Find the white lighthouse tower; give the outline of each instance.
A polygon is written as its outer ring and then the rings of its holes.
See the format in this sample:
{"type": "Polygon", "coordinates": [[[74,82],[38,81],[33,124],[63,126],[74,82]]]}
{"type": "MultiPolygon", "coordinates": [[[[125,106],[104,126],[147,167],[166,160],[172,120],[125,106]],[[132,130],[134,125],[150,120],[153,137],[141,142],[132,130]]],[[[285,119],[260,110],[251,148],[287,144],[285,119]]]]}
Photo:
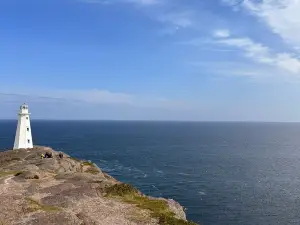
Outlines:
{"type": "Polygon", "coordinates": [[[23,148],[27,149],[29,148],[33,148],[32,138],[30,122],[30,117],[29,119],[30,114],[28,110],[28,105],[24,104],[20,106],[20,109],[18,115],[18,122],[15,139],[13,149],[19,149],[23,148]]]}

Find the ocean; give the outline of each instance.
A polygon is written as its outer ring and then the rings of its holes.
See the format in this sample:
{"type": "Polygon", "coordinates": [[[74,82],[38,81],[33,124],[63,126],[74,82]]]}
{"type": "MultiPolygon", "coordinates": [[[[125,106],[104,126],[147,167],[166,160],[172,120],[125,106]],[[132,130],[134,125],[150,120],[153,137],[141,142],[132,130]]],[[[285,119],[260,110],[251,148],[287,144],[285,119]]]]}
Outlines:
{"type": "MultiPolygon", "coordinates": [[[[300,224],[300,123],[264,123],[198,122],[149,122],[93,121],[32,121],[33,140],[35,145],[49,146],[67,153],[79,158],[91,160],[104,170],[119,180],[133,184],[146,194],[174,199],[187,208],[187,215],[189,219],[204,225],[275,225],[300,224]]],[[[7,149],[13,146],[16,125],[17,121],[0,121],[0,149],[7,149]]]]}

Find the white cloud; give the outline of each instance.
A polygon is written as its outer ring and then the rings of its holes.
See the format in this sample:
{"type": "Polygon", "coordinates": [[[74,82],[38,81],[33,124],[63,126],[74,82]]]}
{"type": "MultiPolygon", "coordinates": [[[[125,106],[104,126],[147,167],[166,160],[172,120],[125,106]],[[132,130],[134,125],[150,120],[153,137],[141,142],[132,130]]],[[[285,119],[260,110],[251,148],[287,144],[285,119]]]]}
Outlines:
{"type": "Polygon", "coordinates": [[[265,81],[269,81],[270,75],[274,81],[274,77],[279,77],[282,75],[281,74],[277,72],[279,71],[277,68],[271,69],[264,65],[255,65],[244,62],[236,61],[207,61],[205,62],[201,61],[199,62],[190,62],[189,64],[197,68],[197,70],[203,71],[207,71],[211,74],[222,80],[225,77],[242,77],[249,78],[248,81],[251,80],[255,80],[260,82],[265,81]]]}
{"type": "Polygon", "coordinates": [[[273,66],[291,73],[294,74],[300,75],[300,59],[295,56],[289,53],[279,53],[273,52],[270,48],[259,43],[255,42],[249,38],[229,38],[225,39],[217,40],[217,43],[224,45],[241,49],[246,57],[250,58],[256,62],[273,66]]]}
{"type": "Polygon", "coordinates": [[[254,15],[260,19],[271,29],[273,33],[278,34],[284,41],[292,46],[296,49],[300,48],[300,0],[260,0],[262,1],[245,0],[243,4],[244,8],[246,8],[250,13],[254,15]]]}
{"type": "Polygon", "coordinates": [[[213,32],[213,36],[219,38],[226,38],[230,36],[230,31],[226,29],[219,29],[221,30],[216,30],[213,32]]]}

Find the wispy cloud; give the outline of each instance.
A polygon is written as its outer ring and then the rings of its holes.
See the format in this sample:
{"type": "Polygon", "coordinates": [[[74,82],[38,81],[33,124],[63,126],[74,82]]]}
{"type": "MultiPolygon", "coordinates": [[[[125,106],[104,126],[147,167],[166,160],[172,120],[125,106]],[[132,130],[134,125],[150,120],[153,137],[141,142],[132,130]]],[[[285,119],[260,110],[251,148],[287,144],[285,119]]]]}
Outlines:
{"type": "MultiPolygon", "coordinates": [[[[262,0],[258,1],[252,0],[220,0],[225,4],[230,6],[235,10],[240,10],[241,12],[245,12],[255,17],[257,21],[264,24],[266,28],[266,32],[271,32],[277,35],[287,44],[285,49],[278,50],[268,46],[268,43],[263,44],[248,37],[225,38],[221,40],[217,40],[216,43],[223,46],[227,46],[230,48],[235,48],[240,50],[244,56],[262,65],[267,65],[273,68],[281,69],[283,75],[290,74],[300,76],[300,59],[296,53],[300,48],[300,1],[296,0],[262,0]]],[[[259,40],[260,36],[255,38],[259,40]]],[[[218,36],[214,35],[212,36],[216,37],[218,36]]]]}
{"type": "Polygon", "coordinates": [[[240,9],[244,9],[252,15],[256,17],[268,27],[269,27],[272,32],[280,36],[286,43],[299,50],[300,48],[300,0],[262,0],[258,1],[250,0],[221,0],[225,3],[234,7],[234,8],[239,7],[240,9]]]}
{"type": "Polygon", "coordinates": [[[230,35],[230,31],[226,32],[215,32],[212,35],[211,39],[208,38],[204,39],[200,38],[194,39],[179,43],[181,44],[190,45],[195,47],[200,50],[208,48],[213,52],[213,49],[220,50],[224,52],[229,51],[235,58],[240,59],[233,62],[223,61],[215,61],[213,66],[211,63],[204,61],[199,61],[191,62],[188,64],[195,66],[200,67],[215,74],[223,75],[225,74],[243,76],[256,78],[260,77],[265,78],[272,74],[275,77],[291,75],[294,77],[300,78],[300,59],[297,55],[290,52],[279,52],[261,43],[255,41],[248,37],[236,37],[226,36],[230,35]],[[252,60],[245,65],[246,62],[242,62],[242,57],[252,60]],[[217,63],[218,68],[214,67],[217,63]],[[225,65],[225,68],[221,67],[225,65]]]}
{"type": "Polygon", "coordinates": [[[300,48],[300,1],[296,0],[264,0],[259,3],[257,3],[248,0],[244,2],[245,9],[246,7],[251,13],[259,18],[266,24],[270,27],[272,31],[280,36],[283,40],[292,45],[296,48],[300,48]]]}
{"type": "MultiPolygon", "coordinates": [[[[235,58],[242,56],[260,65],[267,66],[279,69],[285,73],[300,76],[300,59],[293,51],[287,50],[276,50],[269,46],[246,36],[236,36],[236,33],[232,32],[230,28],[223,27],[215,28],[214,26],[207,28],[208,35],[203,35],[204,31],[199,29],[199,15],[202,13],[201,8],[194,8],[190,5],[181,3],[176,1],[158,0],[110,0],[116,2],[120,2],[146,6],[152,10],[144,10],[151,18],[159,22],[165,27],[161,29],[160,34],[175,34],[181,30],[188,28],[193,29],[193,35],[199,34],[199,38],[194,38],[190,35],[190,40],[186,41],[178,41],[182,44],[186,44],[195,46],[199,49],[212,52],[232,52],[235,58]]],[[[263,21],[272,31],[280,36],[285,42],[290,44],[294,48],[300,48],[300,1],[292,0],[263,0],[259,1],[249,0],[219,0],[234,8],[246,9],[246,11],[263,21]]],[[[247,71],[243,74],[250,75],[254,75],[252,71],[247,71]]],[[[256,69],[255,74],[259,74],[256,69]]]]}
{"type": "Polygon", "coordinates": [[[219,38],[226,38],[230,36],[230,31],[227,29],[217,29],[219,30],[215,30],[213,33],[213,36],[219,38]]]}
{"type": "Polygon", "coordinates": [[[251,80],[255,79],[257,81],[261,82],[265,80],[269,79],[270,76],[277,77],[279,76],[278,71],[276,73],[276,68],[271,74],[269,69],[263,66],[257,66],[253,67],[251,64],[243,62],[222,61],[220,62],[210,61],[212,62],[190,62],[190,65],[200,69],[202,71],[209,71],[209,73],[215,75],[220,78],[220,76],[225,77],[245,77],[250,79],[251,80]]]}
{"type": "Polygon", "coordinates": [[[91,89],[93,90],[36,90],[29,90],[21,89],[14,91],[10,89],[1,88],[0,97],[2,97],[2,100],[9,99],[13,96],[18,96],[25,101],[28,99],[33,99],[36,101],[45,101],[74,102],[82,102],[92,104],[126,105],[131,107],[150,108],[155,108],[175,110],[189,110],[192,105],[186,101],[180,100],[176,100],[158,97],[139,96],[125,93],[112,92],[105,90],[91,89]]]}
{"type": "Polygon", "coordinates": [[[229,38],[225,39],[221,39],[216,42],[220,44],[238,48],[243,51],[245,57],[247,57],[255,61],[255,62],[268,65],[273,66],[291,73],[293,74],[300,75],[300,59],[294,55],[285,52],[279,53],[274,52],[268,47],[260,43],[255,42],[249,38],[229,38]]]}

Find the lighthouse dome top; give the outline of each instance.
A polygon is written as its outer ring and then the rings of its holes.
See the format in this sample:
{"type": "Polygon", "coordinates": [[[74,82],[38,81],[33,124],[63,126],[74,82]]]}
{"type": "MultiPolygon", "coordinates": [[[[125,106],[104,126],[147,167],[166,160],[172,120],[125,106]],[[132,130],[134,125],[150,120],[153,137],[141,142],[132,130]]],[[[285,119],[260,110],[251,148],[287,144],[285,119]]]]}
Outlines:
{"type": "Polygon", "coordinates": [[[24,103],[24,105],[23,103],[20,107],[19,114],[21,114],[26,115],[24,114],[29,114],[28,107],[28,105],[24,103]]]}
{"type": "Polygon", "coordinates": [[[25,103],[23,103],[20,107],[21,111],[23,109],[28,109],[28,105],[25,103]]]}

